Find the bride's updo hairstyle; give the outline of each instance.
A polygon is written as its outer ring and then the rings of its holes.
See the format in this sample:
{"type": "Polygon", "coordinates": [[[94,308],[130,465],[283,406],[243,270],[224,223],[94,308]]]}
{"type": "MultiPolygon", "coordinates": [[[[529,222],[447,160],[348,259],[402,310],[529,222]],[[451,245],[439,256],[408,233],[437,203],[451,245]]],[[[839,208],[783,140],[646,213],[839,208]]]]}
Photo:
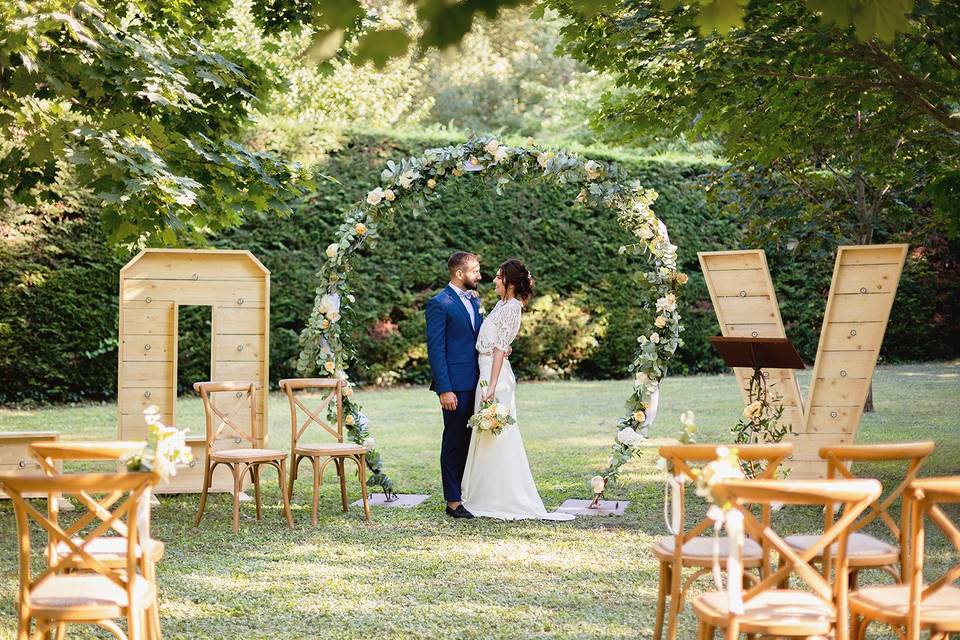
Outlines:
{"type": "Polygon", "coordinates": [[[534,284],[535,281],[522,261],[512,257],[500,265],[499,269],[501,273],[503,282],[505,287],[513,286],[515,294],[524,305],[532,297],[534,284]]]}

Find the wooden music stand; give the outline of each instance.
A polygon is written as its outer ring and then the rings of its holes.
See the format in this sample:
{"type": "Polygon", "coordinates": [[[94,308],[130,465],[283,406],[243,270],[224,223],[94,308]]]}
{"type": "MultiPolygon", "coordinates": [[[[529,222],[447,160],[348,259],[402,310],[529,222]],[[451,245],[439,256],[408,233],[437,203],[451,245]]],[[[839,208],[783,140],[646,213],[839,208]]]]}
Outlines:
{"type": "Polygon", "coordinates": [[[738,367],[750,368],[756,371],[765,368],[790,369],[805,369],[805,366],[795,348],[787,338],[732,337],[712,336],[709,340],[731,368],[738,367]]]}

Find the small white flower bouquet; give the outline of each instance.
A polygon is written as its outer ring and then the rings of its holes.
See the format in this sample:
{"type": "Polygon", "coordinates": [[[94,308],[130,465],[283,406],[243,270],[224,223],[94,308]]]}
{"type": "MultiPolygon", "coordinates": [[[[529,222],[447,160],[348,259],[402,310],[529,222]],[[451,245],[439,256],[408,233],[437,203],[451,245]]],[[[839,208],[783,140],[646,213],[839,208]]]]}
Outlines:
{"type": "Polygon", "coordinates": [[[189,464],[193,458],[191,449],[186,443],[186,430],[166,426],[162,423],[157,406],[150,406],[144,410],[144,417],[148,425],[147,445],[142,452],[125,460],[128,471],[153,471],[158,474],[163,482],[168,482],[170,478],[176,474],[177,465],[189,464]]]}
{"type": "MultiPolygon", "coordinates": [[[[487,431],[495,435],[499,435],[507,426],[515,424],[516,420],[510,414],[509,409],[506,405],[499,403],[493,400],[483,402],[478,412],[471,417],[468,422],[468,427],[477,431],[487,431]]],[[[482,380],[480,383],[481,390],[486,388],[487,382],[482,380]]]]}

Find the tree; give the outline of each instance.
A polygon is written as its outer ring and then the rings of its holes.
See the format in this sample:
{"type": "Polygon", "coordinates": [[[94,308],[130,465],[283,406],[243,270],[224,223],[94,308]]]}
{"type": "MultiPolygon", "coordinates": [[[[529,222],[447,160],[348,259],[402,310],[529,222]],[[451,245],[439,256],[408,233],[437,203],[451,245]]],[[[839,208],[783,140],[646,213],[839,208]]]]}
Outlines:
{"type": "Polygon", "coordinates": [[[701,33],[703,7],[672,7],[653,0],[633,2],[615,11],[587,16],[566,0],[547,1],[572,21],[563,33],[574,54],[595,68],[615,74],[622,91],[607,98],[596,124],[612,129],[624,139],[664,129],[678,135],[715,139],[730,165],[718,179],[734,206],[762,211],[752,235],[795,242],[827,237],[835,242],[870,243],[878,226],[903,215],[931,217],[935,206],[941,218],[956,217],[960,159],[960,4],[953,2],[917,2],[902,33],[886,43],[866,35],[859,25],[843,28],[813,13],[808,2],[751,1],[743,21],[724,36],[701,33]]]}
{"type": "Polygon", "coordinates": [[[7,195],[22,203],[55,196],[48,190],[64,171],[75,173],[76,182],[102,200],[105,218],[115,241],[172,244],[203,229],[215,230],[237,224],[243,214],[268,208],[282,213],[299,192],[297,167],[269,154],[250,150],[237,141],[253,104],[268,86],[268,77],[242,51],[218,46],[211,36],[220,24],[208,16],[224,15],[226,0],[188,0],[175,4],[144,2],[139,5],[47,0],[40,2],[3,3],[0,17],[0,186],[7,195]]]}
{"type": "Polygon", "coordinates": [[[632,3],[627,9],[588,17],[564,0],[550,1],[572,21],[563,33],[574,54],[596,68],[614,74],[622,91],[608,96],[596,122],[622,139],[667,130],[673,134],[717,140],[722,155],[731,162],[725,186],[738,187],[739,205],[770,204],[769,196],[803,196],[799,201],[821,221],[829,221],[837,236],[858,242],[870,242],[879,219],[911,202],[922,213],[938,202],[943,217],[957,212],[949,190],[937,186],[954,184],[960,164],[960,65],[954,52],[960,52],[960,11],[956,2],[918,3],[910,19],[910,30],[889,43],[858,40],[852,27],[843,30],[818,19],[803,2],[751,2],[744,27],[721,35],[698,36],[696,11],[691,8],[664,10],[656,0],[632,3]],[[780,188],[756,189],[760,182],[780,188]]]}

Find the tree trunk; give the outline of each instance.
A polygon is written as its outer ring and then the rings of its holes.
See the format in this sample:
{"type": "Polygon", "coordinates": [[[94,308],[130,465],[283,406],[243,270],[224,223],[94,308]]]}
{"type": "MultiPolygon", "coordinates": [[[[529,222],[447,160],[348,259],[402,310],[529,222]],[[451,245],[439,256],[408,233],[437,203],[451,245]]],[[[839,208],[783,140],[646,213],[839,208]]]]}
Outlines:
{"type": "Polygon", "coordinates": [[[871,382],[868,389],[868,394],[864,404],[863,411],[865,413],[869,413],[874,412],[873,392],[872,381],[871,382]]]}

